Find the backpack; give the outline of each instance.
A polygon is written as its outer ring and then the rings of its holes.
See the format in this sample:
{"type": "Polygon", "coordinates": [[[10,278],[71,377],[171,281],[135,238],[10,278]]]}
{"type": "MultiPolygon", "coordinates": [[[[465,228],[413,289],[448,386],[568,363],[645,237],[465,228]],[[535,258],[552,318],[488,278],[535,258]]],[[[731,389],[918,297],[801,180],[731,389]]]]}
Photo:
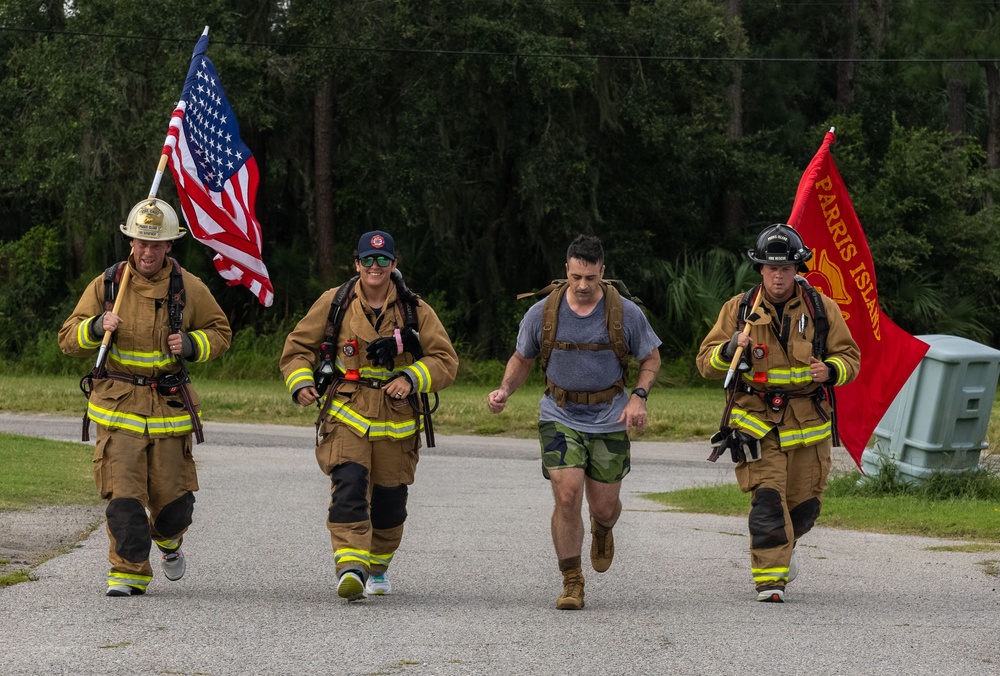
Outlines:
{"type": "Polygon", "coordinates": [[[566,401],[591,405],[610,401],[620,392],[625,390],[628,374],[630,353],[626,344],[623,328],[623,296],[642,307],[641,301],[630,293],[622,281],[609,279],[601,281],[605,302],[605,315],[609,337],[609,343],[573,343],[556,341],[559,308],[568,287],[568,280],[562,279],[552,281],[549,285],[538,291],[517,295],[518,299],[548,293],[543,309],[543,326],[540,351],[538,357],[543,374],[546,370],[553,349],[568,350],[613,350],[622,367],[622,376],[609,388],[595,392],[574,392],[558,387],[546,375],[546,394],[552,394],[560,407],[565,407],[566,401]]]}

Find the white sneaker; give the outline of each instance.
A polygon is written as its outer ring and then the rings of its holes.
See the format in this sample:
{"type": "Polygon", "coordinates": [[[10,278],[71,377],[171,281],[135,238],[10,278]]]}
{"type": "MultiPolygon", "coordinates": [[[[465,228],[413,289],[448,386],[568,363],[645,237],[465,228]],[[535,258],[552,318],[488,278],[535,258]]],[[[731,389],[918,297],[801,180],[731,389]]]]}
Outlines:
{"type": "Polygon", "coordinates": [[[123,584],[110,584],[106,593],[106,596],[113,597],[125,597],[135,595],[142,595],[145,590],[138,588],[123,584]]]}
{"type": "Polygon", "coordinates": [[[799,565],[797,556],[797,552],[793,550],[788,567],[788,571],[787,582],[792,582],[796,578],[799,571],[799,565]]]}
{"type": "Polygon", "coordinates": [[[780,588],[766,588],[758,591],[757,601],[762,602],[783,603],[784,590],[780,588]]]}
{"type": "Polygon", "coordinates": [[[338,596],[351,602],[365,598],[367,595],[365,591],[365,585],[362,581],[360,576],[356,571],[348,570],[343,573],[340,577],[337,588],[338,596]]]}
{"type": "Polygon", "coordinates": [[[173,552],[163,555],[161,562],[162,569],[168,580],[175,581],[180,580],[186,572],[186,560],[180,548],[173,552]]]}
{"type": "Polygon", "coordinates": [[[371,574],[366,583],[366,591],[368,595],[387,595],[391,593],[391,581],[388,579],[387,570],[381,574],[371,574]]]}

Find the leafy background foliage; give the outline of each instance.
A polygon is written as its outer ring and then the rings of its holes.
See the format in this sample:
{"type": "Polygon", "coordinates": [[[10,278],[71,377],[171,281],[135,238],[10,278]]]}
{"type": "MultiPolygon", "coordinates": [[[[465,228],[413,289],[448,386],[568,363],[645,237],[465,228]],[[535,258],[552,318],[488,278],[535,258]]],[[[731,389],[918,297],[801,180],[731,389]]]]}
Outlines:
{"type": "MultiPolygon", "coordinates": [[[[210,52],[263,174],[257,207],[266,238],[264,255],[277,291],[274,307],[264,310],[244,289],[225,287],[211,267],[211,250],[190,240],[174,249],[181,261],[210,284],[246,348],[288,328],[324,289],[347,278],[358,234],[379,226],[395,234],[408,283],[431,299],[465,356],[505,360],[528,302],[513,298],[562,275],[566,244],[579,232],[601,235],[607,254],[607,276],[623,279],[642,298],[663,343],[669,381],[690,382],[692,355],[725,299],[748,288],[754,276],[744,257],[760,228],[788,217],[799,176],[830,126],[838,128],[833,152],[873,249],[883,309],[911,333],[949,333],[997,345],[1000,254],[996,208],[999,85],[992,81],[1000,49],[995,6],[912,2],[757,3],[708,1],[430,0],[303,1],[193,0],[80,0],[71,4],[0,0],[0,342],[7,359],[58,370],[46,346],[87,282],[128,251],[116,227],[134,203],[146,195],[195,41],[205,25],[212,27],[210,52]]],[[[159,196],[177,204],[171,180],[165,178],[159,196]]]]}

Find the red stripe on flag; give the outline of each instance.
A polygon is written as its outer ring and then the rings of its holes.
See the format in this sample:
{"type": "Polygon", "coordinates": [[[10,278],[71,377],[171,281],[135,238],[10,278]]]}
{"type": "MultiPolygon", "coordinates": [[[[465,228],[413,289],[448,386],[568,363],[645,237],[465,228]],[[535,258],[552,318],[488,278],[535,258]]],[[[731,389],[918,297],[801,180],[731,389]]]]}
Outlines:
{"type": "Polygon", "coordinates": [[[860,349],[861,365],[858,377],[850,383],[837,388],[838,429],[842,443],[860,467],[861,456],[877,425],[930,346],[904,331],[882,312],[879,305],[874,266],[864,233],[830,152],[830,147],[836,139],[831,131],[802,176],[788,223],[797,230],[814,253],[805,276],[812,285],[837,302],[852,334],[860,349]]]}
{"type": "Polygon", "coordinates": [[[242,284],[250,289],[266,307],[273,303],[273,289],[262,256],[262,231],[255,215],[255,203],[259,182],[259,171],[252,153],[241,140],[233,111],[223,91],[212,63],[205,54],[208,44],[207,35],[203,35],[196,46],[181,99],[172,115],[163,152],[168,155],[183,214],[193,236],[217,252],[213,264],[230,285],[242,284]]]}

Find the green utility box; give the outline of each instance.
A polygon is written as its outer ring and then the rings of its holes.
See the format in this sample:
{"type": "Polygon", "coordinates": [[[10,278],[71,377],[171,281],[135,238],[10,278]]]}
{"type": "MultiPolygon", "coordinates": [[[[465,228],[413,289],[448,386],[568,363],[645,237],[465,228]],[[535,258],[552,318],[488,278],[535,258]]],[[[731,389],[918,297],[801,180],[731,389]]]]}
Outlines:
{"type": "Polygon", "coordinates": [[[916,336],[930,345],[929,350],[904,385],[875,429],[875,444],[862,453],[862,468],[868,476],[877,475],[884,463],[893,463],[901,480],[917,485],[933,473],[958,473],[979,467],[981,450],[987,449],[986,434],[1000,373],[1000,351],[964,338],[945,335],[916,336]]]}

